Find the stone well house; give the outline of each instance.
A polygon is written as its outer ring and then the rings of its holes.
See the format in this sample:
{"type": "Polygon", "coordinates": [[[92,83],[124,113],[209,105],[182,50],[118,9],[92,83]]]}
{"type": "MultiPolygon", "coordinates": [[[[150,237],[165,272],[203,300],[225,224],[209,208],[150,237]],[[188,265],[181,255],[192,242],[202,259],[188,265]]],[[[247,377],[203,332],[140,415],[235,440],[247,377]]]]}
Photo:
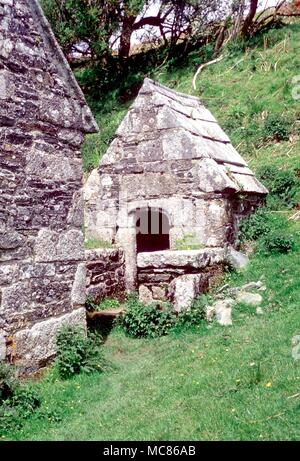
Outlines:
{"type": "Polygon", "coordinates": [[[38,0],[0,0],[0,326],[0,358],[32,370],[41,366],[54,354],[54,338],[59,327],[64,323],[75,324],[85,326],[85,275],[83,230],[82,167],[80,148],[85,134],[97,131],[97,126],[72,73],[39,6],[38,0]]]}
{"type": "Polygon", "coordinates": [[[225,248],[235,245],[239,219],[252,211],[265,197],[267,190],[258,180],[234,147],[211,113],[206,109],[198,98],[176,92],[146,78],[136,99],[118,129],[115,137],[97,169],[92,172],[84,187],[87,236],[103,240],[123,249],[125,256],[125,280],[128,291],[139,287],[145,297],[163,298],[166,286],[179,277],[194,274],[188,281],[193,287],[207,282],[200,275],[224,261],[225,248]],[[185,245],[193,250],[185,252],[185,245]]]}

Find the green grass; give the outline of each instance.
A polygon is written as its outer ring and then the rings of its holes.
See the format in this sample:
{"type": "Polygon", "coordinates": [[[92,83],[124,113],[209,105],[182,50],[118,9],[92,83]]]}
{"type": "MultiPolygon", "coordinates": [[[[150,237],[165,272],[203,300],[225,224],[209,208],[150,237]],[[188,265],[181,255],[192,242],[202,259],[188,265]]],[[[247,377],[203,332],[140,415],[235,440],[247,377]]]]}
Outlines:
{"type": "Polygon", "coordinates": [[[109,242],[102,240],[98,238],[90,238],[85,241],[85,248],[89,250],[96,249],[110,249],[114,248],[113,244],[112,244],[109,242]]]}
{"type": "Polygon", "coordinates": [[[265,314],[259,317],[250,312],[237,311],[234,316],[234,327],[225,329],[213,324],[212,329],[202,325],[197,329],[178,332],[163,338],[152,340],[138,340],[130,339],[117,329],[112,333],[105,347],[107,357],[114,362],[114,370],[102,375],[80,376],[68,382],[44,382],[39,385],[43,401],[42,410],[51,409],[50,420],[34,417],[27,421],[22,430],[7,437],[16,440],[230,440],[295,440],[300,438],[300,361],[294,361],[291,354],[291,338],[300,332],[299,310],[300,296],[300,280],[297,260],[298,254],[293,257],[283,256],[255,260],[246,274],[238,277],[238,282],[256,280],[264,275],[268,290],[265,295],[264,306],[265,314]],[[50,422],[53,413],[63,418],[60,422],[50,422]]]}
{"type": "Polygon", "coordinates": [[[83,167],[85,171],[89,171],[98,166],[100,160],[102,156],[106,151],[114,137],[116,131],[123,118],[124,118],[128,109],[128,105],[121,105],[120,107],[117,105],[108,111],[104,109],[99,111],[95,110],[95,117],[100,127],[99,133],[91,135],[87,135],[82,149],[83,167]]]}
{"type": "Polygon", "coordinates": [[[198,242],[196,236],[193,234],[186,234],[182,239],[178,239],[175,243],[175,250],[195,250],[203,248],[203,244],[202,246],[200,242],[198,242]]]}
{"type": "MultiPolygon", "coordinates": [[[[127,338],[120,329],[113,330],[104,346],[106,358],[111,365],[109,371],[102,374],[80,375],[69,381],[58,380],[51,374],[36,385],[42,395],[42,407],[29,419],[19,431],[6,434],[5,439],[26,440],[300,440],[300,361],[292,358],[292,338],[300,333],[300,290],[299,251],[290,254],[265,257],[258,255],[254,256],[248,269],[240,273],[228,273],[225,280],[233,286],[239,286],[247,282],[261,280],[267,285],[267,291],[263,293],[263,315],[257,316],[254,309],[236,306],[233,315],[234,326],[225,328],[214,323],[210,326],[205,323],[196,328],[182,329],[162,338],[147,340],[127,338]]],[[[296,222],[290,225],[299,242],[300,224],[296,222]]]]}
{"type": "Polygon", "coordinates": [[[121,306],[120,302],[116,299],[112,298],[105,298],[105,299],[101,301],[97,304],[93,304],[92,302],[92,306],[93,310],[100,311],[117,309],[121,307],[121,306]]]}

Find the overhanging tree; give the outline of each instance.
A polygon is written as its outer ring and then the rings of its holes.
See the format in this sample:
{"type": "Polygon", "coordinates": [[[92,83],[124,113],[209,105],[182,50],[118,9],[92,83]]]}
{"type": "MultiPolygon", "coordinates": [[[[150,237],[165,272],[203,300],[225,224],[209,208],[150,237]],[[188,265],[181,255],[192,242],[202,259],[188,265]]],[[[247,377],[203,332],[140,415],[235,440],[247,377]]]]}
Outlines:
{"type": "Polygon", "coordinates": [[[125,0],[121,1],[111,0],[40,0],[43,8],[64,51],[67,55],[74,51],[78,51],[83,54],[88,52],[92,58],[102,59],[116,49],[121,60],[127,59],[130,53],[133,32],[155,28],[158,36],[162,39],[165,45],[171,48],[175,46],[181,38],[188,39],[194,34],[204,30],[207,25],[224,15],[224,6],[228,2],[213,0],[125,0]],[[158,12],[154,15],[149,15],[149,7],[155,4],[158,8],[158,12]]]}

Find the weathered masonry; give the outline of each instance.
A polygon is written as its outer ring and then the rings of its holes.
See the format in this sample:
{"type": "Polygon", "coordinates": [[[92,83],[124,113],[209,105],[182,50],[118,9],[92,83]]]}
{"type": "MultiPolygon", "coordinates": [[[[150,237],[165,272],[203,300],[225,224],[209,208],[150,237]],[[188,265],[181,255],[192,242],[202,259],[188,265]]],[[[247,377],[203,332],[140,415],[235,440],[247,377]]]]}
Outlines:
{"type": "Polygon", "coordinates": [[[113,297],[123,297],[125,289],[124,274],[124,255],[122,249],[115,249],[103,249],[85,250],[87,271],[86,276],[86,289],[87,301],[92,301],[96,303],[106,298],[113,297]]]}
{"type": "Polygon", "coordinates": [[[125,254],[125,276],[127,290],[133,290],[142,286],[142,291],[155,299],[163,297],[173,280],[180,276],[193,275],[190,284],[207,285],[207,273],[225,261],[226,255],[222,249],[235,245],[239,220],[254,210],[265,197],[268,191],[256,178],[243,159],[234,148],[229,139],[210,112],[206,109],[198,98],[178,93],[151,80],[146,79],[135,101],[116,132],[116,136],[100,163],[99,168],[92,172],[85,186],[86,223],[88,236],[101,239],[122,248],[125,254]],[[192,254],[179,253],[187,247],[197,252],[192,254]],[[204,271],[206,276],[196,277],[204,271]]]}
{"type": "Polygon", "coordinates": [[[96,132],[97,126],[71,71],[36,0],[0,0],[0,326],[0,359],[6,359],[27,369],[35,369],[43,365],[54,353],[54,337],[59,327],[65,322],[85,326],[85,271],[83,238],[82,167],[80,149],[85,133],[96,132]]]}

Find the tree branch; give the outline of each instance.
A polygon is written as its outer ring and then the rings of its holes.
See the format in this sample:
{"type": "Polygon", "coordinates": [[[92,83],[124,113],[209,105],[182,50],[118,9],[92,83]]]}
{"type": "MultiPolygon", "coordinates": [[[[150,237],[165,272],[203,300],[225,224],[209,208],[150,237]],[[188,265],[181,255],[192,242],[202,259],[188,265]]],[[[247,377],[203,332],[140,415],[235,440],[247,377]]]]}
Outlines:
{"type": "Polygon", "coordinates": [[[142,18],[133,25],[133,30],[138,30],[143,27],[147,25],[151,26],[158,27],[162,26],[164,22],[169,15],[172,11],[174,7],[171,7],[165,12],[163,16],[161,15],[162,13],[163,12],[159,11],[157,16],[152,16],[144,17],[142,18]]]}
{"type": "Polygon", "coordinates": [[[138,30],[143,27],[147,25],[152,26],[158,27],[163,23],[162,18],[161,18],[158,16],[151,16],[143,18],[142,18],[137,22],[133,25],[133,30],[138,30]]]}
{"type": "Polygon", "coordinates": [[[298,13],[277,13],[277,16],[284,17],[298,17],[300,16],[300,12],[298,13]]]}

